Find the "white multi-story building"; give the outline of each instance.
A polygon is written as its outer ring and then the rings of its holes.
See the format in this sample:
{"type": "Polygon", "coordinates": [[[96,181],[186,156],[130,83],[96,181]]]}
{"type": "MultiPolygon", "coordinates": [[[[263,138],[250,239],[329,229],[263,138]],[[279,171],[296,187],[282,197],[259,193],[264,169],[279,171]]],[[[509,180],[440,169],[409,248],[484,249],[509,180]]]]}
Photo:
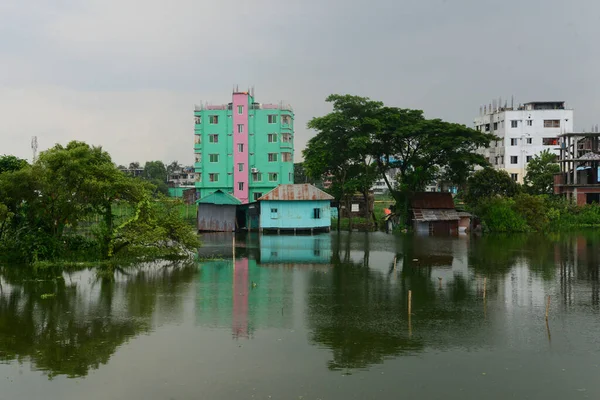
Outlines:
{"type": "Polygon", "coordinates": [[[515,108],[493,104],[480,110],[480,115],[474,120],[475,128],[482,132],[491,133],[500,138],[498,141],[492,142],[488,148],[481,151],[494,168],[507,171],[515,181],[522,183],[526,170],[526,166],[532,157],[546,150],[550,150],[558,155],[559,147],[559,141],[558,136],[562,133],[573,132],[573,110],[565,108],[565,102],[561,101],[528,102],[515,108]]]}

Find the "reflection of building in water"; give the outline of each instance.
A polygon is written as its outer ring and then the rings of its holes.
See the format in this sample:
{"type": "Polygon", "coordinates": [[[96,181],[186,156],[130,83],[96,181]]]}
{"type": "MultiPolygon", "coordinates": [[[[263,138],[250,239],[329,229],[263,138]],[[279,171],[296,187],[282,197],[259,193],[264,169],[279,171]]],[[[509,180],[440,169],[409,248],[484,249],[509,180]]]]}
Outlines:
{"type": "Polygon", "coordinates": [[[323,235],[309,236],[294,236],[294,237],[275,235],[262,235],[260,238],[260,264],[329,264],[331,260],[332,253],[331,248],[331,237],[328,233],[323,235]]]}
{"type": "Polygon", "coordinates": [[[280,268],[260,268],[254,259],[242,258],[235,261],[235,267],[232,261],[212,261],[202,263],[199,276],[198,295],[196,314],[197,324],[218,328],[231,327],[233,337],[249,337],[253,335],[254,331],[263,328],[288,328],[292,326],[292,315],[293,275],[280,268]]]}

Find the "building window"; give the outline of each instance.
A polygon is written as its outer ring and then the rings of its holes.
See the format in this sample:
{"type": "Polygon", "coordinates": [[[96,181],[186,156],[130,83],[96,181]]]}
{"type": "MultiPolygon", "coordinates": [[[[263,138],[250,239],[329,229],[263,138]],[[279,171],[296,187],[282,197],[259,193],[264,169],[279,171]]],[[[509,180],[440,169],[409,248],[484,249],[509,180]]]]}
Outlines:
{"type": "Polygon", "coordinates": [[[260,192],[255,192],[253,196],[253,198],[255,201],[259,199],[261,196],[262,198],[262,193],[260,192]]]}
{"type": "Polygon", "coordinates": [[[237,147],[238,147],[238,151],[239,153],[243,153],[244,151],[244,145],[243,143],[239,143],[237,147]]]}
{"type": "Polygon", "coordinates": [[[219,174],[217,173],[209,173],[209,182],[218,182],[219,180],[219,174]]]}
{"type": "Polygon", "coordinates": [[[269,173],[268,177],[270,182],[276,182],[278,179],[278,174],[276,173],[269,173]]]}
{"type": "Polygon", "coordinates": [[[518,156],[510,156],[510,163],[513,164],[518,164],[518,156]]]}
{"type": "Polygon", "coordinates": [[[201,135],[195,135],[195,144],[201,144],[201,135]]]}
{"type": "Polygon", "coordinates": [[[242,172],[244,169],[244,164],[242,163],[238,163],[238,171],[242,172]]]}
{"type": "Polygon", "coordinates": [[[218,134],[212,134],[208,135],[209,139],[209,143],[218,143],[218,134]]]}
{"type": "Polygon", "coordinates": [[[268,153],[268,161],[271,162],[277,162],[278,160],[278,153],[268,153]]]}
{"type": "Polygon", "coordinates": [[[493,127],[494,130],[497,130],[498,128],[498,122],[494,122],[493,127]]]}
{"type": "Polygon", "coordinates": [[[292,138],[292,135],[288,133],[284,133],[283,135],[282,133],[281,141],[285,143],[287,143],[291,142],[292,138]]]}
{"type": "Polygon", "coordinates": [[[277,121],[277,115],[268,115],[268,123],[271,124],[275,124],[277,121]]]}
{"type": "Polygon", "coordinates": [[[318,219],[322,218],[321,217],[321,212],[320,214],[321,209],[319,208],[314,208],[313,211],[313,218],[318,219]]]}
{"type": "Polygon", "coordinates": [[[239,133],[243,133],[244,131],[244,125],[242,124],[237,124],[237,132],[239,133]]]}
{"type": "Polygon", "coordinates": [[[531,161],[532,157],[531,155],[527,155],[526,158],[526,162],[529,163],[531,161]]]}
{"type": "Polygon", "coordinates": [[[269,143],[273,143],[277,142],[277,134],[271,133],[272,134],[268,134],[268,141],[269,143]]]}
{"type": "Polygon", "coordinates": [[[195,116],[195,124],[201,124],[201,116],[195,116]]]}
{"type": "Polygon", "coordinates": [[[527,120],[526,123],[527,121],[527,126],[532,126],[532,122],[534,121],[530,120],[527,120]]]}
{"type": "Polygon", "coordinates": [[[511,138],[510,141],[511,146],[517,146],[518,144],[518,139],[516,138],[511,138]]]}
{"type": "Polygon", "coordinates": [[[210,116],[209,117],[209,123],[212,124],[218,124],[218,116],[216,115],[212,115],[210,116]]]}
{"type": "Polygon", "coordinates": [[[244,182],[238,182],[238,190],[243,191],[244,189],[244,182]]]}
{"type": "Polygon", "coordinates": [[[282,162],[292,162],[292,153],[290,152],[282,152],[281,154],[282,158],[282,162]]]}
{"type": "Polygon", "coordinates": [[[212,163],[218,163],[219,161],[219,154],[209,154],[209,162],[212,163]]]}
{"type": "Polygon", "coordinates": [[[559,128],[560,126],[560,120],[544,120],[544,128],[559,128]]]}
{"type": "Polygon", "coordinates": [[[277,219],[278,217],[278,209],[276,208],[271,208],[270,211],[272,220],[273,219],[277,219]]]}
{"type": "Polygon", "coordinates": [[[557,146],[558,144],[558,138],[543,138],[542,140],[542,144],[545,146],[557,146]]]}
{"type": "Polygon", "coordinates": [[[518,120],[511,120],[511,128],[517,128],[518,126],[518,120]]]}
{"type": "Polygon", "coordinates": [[[243,113],[243,105],[238,105],[237,107],[238,115],[242,115],[243,113]]]}
{"type": "Polygon", "coordinates": [[[532,144],[532,138],[528,137],[527,139],[526,137],[526,143],[528,144],[532,144]]]}
{"type": "Polygon", "coordinates": [[[258,172],[254,173],[253,172],[252,177],[254,182],[262,182],[262,173],[258,172]]]}
{"type": "Polygon", "coordinates": [[[511,173],[510,175],[513,180],[514,181],[518,181],[518,174],[516,173],[511,173]]]}
{"type": "Polygon", "coordinates": [[[490,124],[486,124],[485,127],[485,131],[488,132],[490,131],[490,124]]]}
{"type": "Polygon", "coordinates": [[[281,120],[282,124],[285,125],[289,125],[291,121],[291,117],[288,115],[282,115],[281,120]]]}

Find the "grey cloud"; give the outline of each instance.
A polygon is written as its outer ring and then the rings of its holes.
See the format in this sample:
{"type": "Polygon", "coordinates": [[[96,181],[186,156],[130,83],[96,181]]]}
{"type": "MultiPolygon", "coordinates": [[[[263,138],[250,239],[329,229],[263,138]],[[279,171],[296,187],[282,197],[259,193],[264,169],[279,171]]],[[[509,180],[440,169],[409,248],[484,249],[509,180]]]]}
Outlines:
{"type": "Polygon", "coordinates": [[[269,0],[214,2],[191,0],[168,1],[148,0],[141,5],[137,0],[41,1],[6,0],[0,4],[0,106],[4,115],[0,120],[0,152],[29,157],[29,136],[38,134],[42,148],[77,138],[105,146],[119,163],[160,159],[192,163],[193,135],[192,106],[201,100],[221,103],[229,101],[232,84],[255,86],[259,102],[285,101],[295,106],[298,154],[312,133],[305,129],[306,121],[329,110],[323,99],[330,93],[351,93],[369,96],[398,106],[424,109],[428,115],[470,125],[480,106],[494,98],[515,96],[518,101],[562,99],[576,109],[576,128],[585,129],[595,122],[599,106],[596,40],[600,35],[600,5],[595,2],[533,1],[484,2],[475,0],[419,1],[376,0],[282,1],[269,0]]]}

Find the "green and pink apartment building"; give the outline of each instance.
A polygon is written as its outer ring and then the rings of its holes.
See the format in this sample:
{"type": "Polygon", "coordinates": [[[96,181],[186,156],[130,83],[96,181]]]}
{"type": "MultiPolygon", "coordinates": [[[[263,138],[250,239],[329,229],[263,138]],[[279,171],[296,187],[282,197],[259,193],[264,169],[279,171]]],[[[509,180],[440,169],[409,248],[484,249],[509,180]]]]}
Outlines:
{"type": "Polygon", "coordinates": [[[196,195],[198,200],[218,190],[232,194],[244,204],[254,201],[280,184],[292,184],[294,177],[294,114],[290,106],[282,104],[266,104],[258,103],[251,92],[242,92],[235,90],[232,95],[232,100],[229,104],[219,105],[197,105],[194,112],[195,120],[195,149],[196,195]]]}

